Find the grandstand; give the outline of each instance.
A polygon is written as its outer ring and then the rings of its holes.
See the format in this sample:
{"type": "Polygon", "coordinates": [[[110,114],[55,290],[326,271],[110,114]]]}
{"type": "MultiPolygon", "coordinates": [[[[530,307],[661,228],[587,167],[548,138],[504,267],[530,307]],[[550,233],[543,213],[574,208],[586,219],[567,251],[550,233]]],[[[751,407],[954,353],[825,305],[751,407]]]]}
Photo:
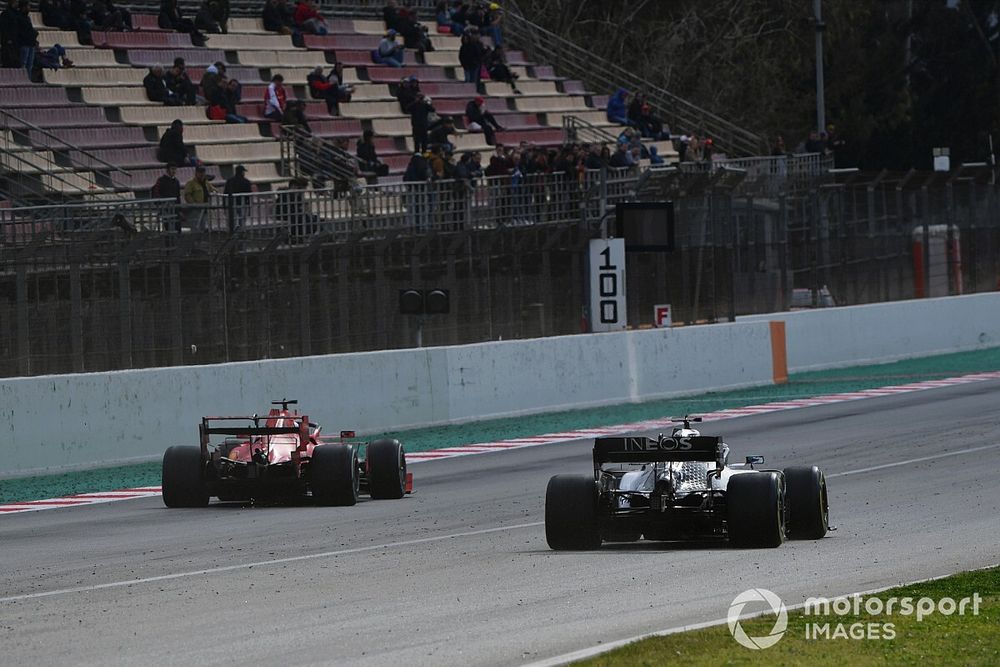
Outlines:
{"type": "MultiPolygon", "coordinates": [[[[464,106],[476,93],[474,84],[464,83],[458,59],[459,39],[449,34],[432,34],[433,50],[414,63],[415,53],[407,53],[409,67],[398,69],[371,63],[370,53],[384,32],[383,22],[369,18],[330,18],[328,36],[304,36],[304,47],[296,47],[289,36],[265,32],[259,18],[247,16],[230,18],[227,35],[209,35],[205,47],[193,46],[190,35],[160,30],[154,13],[133,13],[134,32],[93,32],[93,45],[80,45],[76,33],[46,28],[38,12],[30,14],[42,47],[62,44],[75,65],[69,69],[43,70],[44,82],[32,83],[22,70],[0,70],[0,148],[0,175],[7,184],[7,197],[22,200],[103,196],[117,198],[145,197],[164,166],[156,159],[157,142],[175,117],[185,123],[185,139],[216,180],[228,178],[238,163],[247,166],[247,176],[261,192],[285,187],[294,168],[282,160],[294,159],[294,151],[281,149],[281,126],[262,116],[264,90],[273,75],[283,74],[288,94],[305,102],[305,113],[315,137],[350,139],[350,153],[365,129],[373,130],[380,157],[391,169],[387,182],[399,181],[414,149],[409,119],[392,95],[401,77],[417,76],[423,92],[433,98],[438,114],[456,116],[456,152],[491,151],[482,134],[464,130],[464,106]],[[168,107],[148,100],[141,82],[151,65],[169,65],[177,57],[184,58],[190,78],[198,86],[207,66],[218,61],[226,63],[228,76],[243,83],[243,101],[238,111],[250,120],[246,125],[209,120],[204,106],[168,107]],[[328,115],[324,102],[310,98],[305,79],[315,65],[330,68],[336,60],[344,64],[345,82],[355,85],[353,100],[341,104],[339,116],[328,115]]],[[[618,130],[605,121],[604,97],[589,92],[581,81],[559,77],[550,66],[529,61],[521,51],[508,51],[507,61],[519,76],[519,96],[506,83],[485,82],[486,106],[506,129],[498,134],[499,143],[556,146],[565,140],[564,126],[569,118],[596,133],[596,139],[613,139],[618,130]]],[[[669,160],[675,154],[669,142],[660,143],[659,152],[669,160]]],[[[191,167],[178,173],[182,183],[190,178],[191,167]]],[[[378,16],[374,6],[365,16],[378,16]]]]}

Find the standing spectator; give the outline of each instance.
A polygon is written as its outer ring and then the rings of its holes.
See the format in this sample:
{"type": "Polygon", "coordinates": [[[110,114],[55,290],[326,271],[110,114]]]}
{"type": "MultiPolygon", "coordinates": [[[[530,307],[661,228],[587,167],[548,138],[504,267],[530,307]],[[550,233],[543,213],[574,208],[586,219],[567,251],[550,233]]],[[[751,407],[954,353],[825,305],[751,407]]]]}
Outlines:
{"type": "Polygon", "coordinates": [[[402,79],[396,92],[396,97],[399,103],[400,108],[403,113],[409,113],[410,107],[417,98],[420,91],[419,80],[414,76],[410,76],[402,79]]]}
{"type": "Polygon", "coordinates": [[[165,169],[165,173],[160,176],[152,187],[151,194],[153,198],[172,199],[179,203],[180,201],[181,187],[176,175],[176,165],[172,163],[168,163],[165,169]]]}
{"type": "Polygon", "coordinates": [[[184,59],[178,56],[174,61],[173,66],[165,77],[167,87],[175,94],[182,104],[188,105],[192,105],[196,104],[196,88],[187,73],[184,59]]]}
{"type": "Polygon", "coordinates": [[[405,46],[396,43],[395,39],[398,33],[393,29],[389,29],[373,53],[373,59],[376,64],[384,64],[398,68],[403,67],[405,60],[405,46]]]}
{"type": "Polygon", "coordinates": [[[356,154],[361,164],[362,171],[370,173],[376,176],[386,176],[389,172],[388,166],[379,160],[373,138],[374,132],[370,129],[366,129],[363,133],[362,139],[358,141],[356,149],[356,154]]]}
{"type": "Polygon", "coordinates": [[[481,79],[481,70],[483,65],[484,47],[477,34],[472,31],[468,31],[462,34],[461,45],[459,51],[459,60],[464,72],[464,81],[467,83],[475,83],[479,91],[481,79]]]}
{"type": "Polygon", "coordinates": [[[290,237],[296,239],[316,233],[318,226],[319,218],[309,212],[309,207],[305,200],[304,192],[309,186],[308,180],[301,177],[296,177],[291,179],[286,187],[281,189],[276,197],[275,214],[278,221],[288,225],[290,237]]]}
{"type": "Polygon", "coordinates": [[[509,84],[512,90],[516,95],[520,95],[521,93],[517,86],[518,75],[512,71],[507,63],[504,47],[498,47],[486,55],[485,60],[485,64],[491,80],[498,82],[505,82],[509,84]]]}
{"type": "Polygon", "coordinates": [[[216,193],[216,189],[208,179],[205,167],[201,165],[197,165],[192,179],[186,183],[183,192],[183,201],[187,209],[184,213],[185,222],[194,229],[202,229],[207,212],[210,195],[216,193]]]}
{"type": "Polygon", "coordinates": [[[630,125],[627,113],[627,106],[628,94],[627,90],[623,88],[619,88],[609,99],[607,106],[606,113],[608,122],[624,125],[630,125]]]}
{"type": "Polygon", "coordinates": [[[265,92],[264,105],[264,116],[278,122],[282,122],[287,105],[287,101],[286,92],[283,86],[284,77],[280,74],[275,74],[272,79],[265,92]]]}
{"type": "Polygon", "coordinates": [[[196,164],[196,159],[190,155],[189,147],[183,142],[183,122],[179,119],[175,119],[167,130],[163,134],[159,143],[157,157],[159,161],[169,164],[182,165],[196,164]]]}
{"type": "Polygon", "coordinates": [[[490,161],[485,171],[485,175],[489,177],[509,175],[514,166],[510,156],[510,150],[503,145],[498,143],[495,147],[495,154],[491,156],[490,161]]]}
{"type": "Polygon", "coordinates": [[[494,2],[489,4],[484,10],[482,23],[479,27],[479,32],[484,35],[491,37],[495,47],[502,47],[503,43],[501,27],[502,15],[502,10],[499,4],[494,2]]]}
{"type": "Polygon", "coordinates": [[[294,20],[290,15],[289,8],[284,0],[267,0],[262,12],[262,16],[263,26],[265,30],[285,35],[292,35],[294,26],[294,20]]]}
{"type": "Polygon", "coordinates": [[[0,66],[7,68],[12,68],[21,66],[20,54],[18,44],[19,21],[17,0],[10,0],[7,8],[0,12],[0,66]]]}
{"type": "Polygon", "coordinates": [[[429,220],[429,202],[428,183],[431,178],[431,171],[427,160],[422,152],[416,151],[411,159],[405,171],[403,178],[405,189],[403,200],[404,206],[407,213],[407,222],[413,231],[420,232],[426,228],[429,220]]]}
{"type": "Polygon", "coordinates": [[[813,130],[809,134],[804,146],[804,153],[824,153],[825,147],[817,131],[813,130]]]}
{"type": "Polygon", "coordinates": [[[31,23],[28,0],[22,0],[15,6],[12,1],[10,15],[6,10],[0,17],[0,29],[3,33],[4,50],[12,50],[12,54],[6,58],[11,63],[4,66],[16,67],[20,66],[25,69],[29,77],[31,77],[38,43],[37,38],[38,34],[31,23]]]}
{"type": "Polygon", "coordinates": [[[150,68],[149,72],[143,80],[143,85],[145,89],[147,97],[150,101],[162,103],[169,106],[176,106],[181,104],[180,100],[174,92],[167,86],[162,66],[157,65],[150,68]]]}
{"type": "Polygon", "coordinates": [[[628,146],[624,143],[618,143],[617,148],[610,160],[608,166],[614,168],[622,168],[630,166],[628,155],[628,146]]]}
{"type": "Polygon", "coordinates": [[[305,34],[324,35],[328,34],[328,27],[324,17],[320,14],[312,0],[299,0],[295,8],[294,21],[297,28],[301,33],[305,34]]]}
{"type": "Polygon", "coordinates": [[[477,96],[467,104],[466,111],[466,116],[468,120],[467,128],[470,132],[483,131],[486,141],[490,145],[494,145],[496,140],[496,131],[501,131],[504,129],[496,120],[492,113],[485,109],[485,99],[481,96],[477,96]]]}
{"type": "Polygon", "coordinates": [[[782,156],[787,154],[787,151],[783,135],[778,134],[772,147],[771,155],[776,156],[782,156]]]}
{"type": "Polygon", "coordinates": [[[254,191],[253,184],[246,177],[246,167],[238,164],[235,168],[233,176],[226,180],[223,194],[226,196],[230,232],[242,228],[247,215],[249,202],[247,197],[233,197],[232,195],[250,194],[254,191]]]}
{"type": "Polygon", "coordinates": [[[690,144],[690,137],[686,134],[682,134],[677,140],[676,147],[678,154],[678,162],[684,162],[687,160],[687,154],[690,144]]]}
{"type": "Polygon", "coordinates": [[[423,93],[418,93],[417,98],[410,106],[411,127],[415,150],[419,152],[427,149],[428,143],[428,132],[430,124],[430,115],[435,112],[431,98],[424,96],[423,93]]]}

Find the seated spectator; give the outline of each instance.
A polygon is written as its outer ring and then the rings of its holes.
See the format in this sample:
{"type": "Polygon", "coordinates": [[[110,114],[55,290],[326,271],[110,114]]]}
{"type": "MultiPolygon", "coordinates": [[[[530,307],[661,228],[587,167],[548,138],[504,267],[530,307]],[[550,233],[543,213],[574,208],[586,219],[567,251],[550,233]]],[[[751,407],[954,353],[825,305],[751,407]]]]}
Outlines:
{"type": "Polygon", "coordinates": [[[500,27],[501,13],[500,5],[496,3],[490,3],[487,5],[481,4],[469,11],[467,20],[470,25],[476,27],[480,35],[487,36],[491,38],[495,47],[502,46],[502,35],[500,27]]]}
{"type": "Polygon", "coordinates": [[[287,101],[286,92],[283,86],[284,77],[280,74],[275,74],[272,79],[265,92],[264,105],[264,116],[280,123],[283,119],[287,105],[287,101]]]}
{"type": "Polygon", "coordinates": [[[89,16],[94,29],[105,31],[132,31],[131,15],[126,8],[114,6],[113,0],[92,0],[90,7],[89,16]]]}
{"type": "Polygon", "coordinates": [[[445,116],[429,126],[428,131],[428,142],[432,145],[436,144],[443,146],[446,152],[454,152],[455,148],[453,143],[449,140],[451,135],[456,133],[454,121],[450,116],[445,116]]]}
{"type": "Polygon", "coordinates": [[[631,101],[628,106],[627,116],[633,125],[638,125],[642,105],[646,102],[645,94],[641,91],[637,91],[633,96],[631,101]]]}
{"type": "Polygon", "coordinates": [[[225,88],[222,95],[223,99],[223,105],[226,110],[226,121],[229,123],[248,123],[248,118],[238,113],[237,108],[241,101],[242,95],[242,87],[239,81],[235,79],[231,79],[226,82],[225,88]]]}
{"type": "Polygon", "coordinates": [[[405,47],[397,43],[395,40],[397,33],[394,29],[389,29],[372,54],[373,60],[376,64],[383,64],[398,68],[403,67],[405,60],[405,47]]]}
{"type": "Polygon", "coordinates": [[[492,113],[487,110],[485,106],[485,99],[481,96],[477,96],[467,104],[466,111],[466,116],[469,122],[465,128],[471,132],[483,132],[487,143],[490,145],[495,145],[496,132],[504,129],[496,120],[492,113]]]}
{"type": "Polygon", "coordinates": [[[167,85],[162,66],[157,65],[150,68],[148,74],[144,77],[143,82],[147,97],[150,101],[162,103],[169,106],[175,106],[183,104],[177,96],[167,85]]]}
{"type": "Polygon", "coordinates": [[[650,164],[654,166],[662,165],[666,164],[664,158],[659,154],[658,149],[655,145],[651,145],[648,150],[649,150],[649,156],[650,164]]]}
{"type": "Polygon", "coordinates": [[[282,124],[286,126],[301,127],[307,134],[312,132],[305,115],[305,103],[297,99],[292,99],[287,102],[283,116],[281,119],[282,124]]]}
{"type": "Polygon", "coordinates": [[[299,0],[295,7],[294,22],[298,30],[304,34],[324,35],[328,34],[328,28],[325,19],[318,11],[312,0],[299,0]]]}
{"type": "Polygon", "coordinates": [[[285,0],[267,0],[262,12],[263,29],[285,35],[290,35],[293,33],[294,23],[293,13],[287,5],[285,0]]]}
{"type": "Polygon", "coordinates": [[[194,23],[189,19],[184,18],[181,14],[177,4],[177,0],[161,0],[160,11],[158,17],[158,25],[161,29],[185,33],[191,33],[194,29],[194,23]]]}
{"type": "Polygon", "coordinates": [[[389,172],[389,167],[378,159],[377,152],[373,139],[374,133],[371,129],[366,129],[363,134],[362,139],[358,141],[356,149],[356,154],[359,160],[362,171],[370,173],[376,176],[386,176],[389,172]]]}
{"type": "Polygon", "coordinates": [[[607,106],[606,113],[608,122],[624,125],[630,125],[627,113],[627,108],[628,92],[623,88],[619,88],[609,99],[607,106]]]}
{"type": "Polygon", "coordinates": [[[36,49],[35,66],[40,69],[46,69],[57,70],[61,68],[66,68],[73,67],[73,61],[66,56],[66,49],[57,43],[51,47],[43,50],[40,46],[36,49]]]}
{"type": "Polygon", "coordinates": [[[215,3],[210,0],[204,0],[201,6],[195,16],[194,23],[195,27],[201,32],[211,34],[221,34],[223,31],[222,27],[214,16],[219,13],[215,3]]]}
{"type": "Polygon", "coordinates": [[[403,39],[403,44],[405,48],[414,50],[419,54],[426,52],[434,51],[426,27],[417,20],[417,14],[410,8],[405,6],[397,9],[393,28],[403,39]]]}
{"type": "Polygon", "coordinates": [[[648,102],[644,102],[640,107],[639,115],[636,121],[636,126],[644,137],[656,140],[670,140],[670,132],[659,118],[653,115],[651,106],[648,102]]]}
{"type": "Polygon", "coordinates": [[[220,27],[223,34],[228,34],[228,20],[230,16],[230,0],[211,0],[210,9],[216,22],[220,27]]]}
{"type": "Polygon", "coordinates": [[[226,81],[225,70],[225,64],[221,62],[217,62],[207,67],[203,75],[200,83],[203,96],[209,104],[224,106],[221,97],[221,93],[226,81]]]}
{"type": "Polygon", "coordinates": [[[68,0],[40,0],[38,4],[38,9],[41,15],[43,25],[50,27],[68,31],[75,30],[75,22],[70,11],[68,0]]]}
{"type": "Polygon", "coordinates": [[[415,100],[420,92],[419,80],[414,76],[402,78],[395,95],[399,103],[400,108],[403,113],[409,113],[410,107],[415,100]]]}
{"type": "Polygon", "coordinates": [[[186,66],[183,58],[178,57],[174,59],[174,64],[165,76],[166,85],[177,97],[184,105],[193,105],[197,103],[196,88],[186,71],[186,66]]]}
{"type": "Polygon", "coordinates": [[[505,51],[502,47],[498,47],[486,55],[485,60],[485,65],[492,81],[503,82],[508,83],[515,94],[520,95],[521,91],[517,87],[517,83],[518,75],[512,72],[506,61],[505,51]]]}
{"type": "Polygon", "coordinates": [[[183,122],[179,119],[175,119],[167,130],[163,134],[160,140],[157,153],[157,159],[161,162],[177,165],[193,165],[197,163],[190,150],[183,140],[183,122]]]}
{"type": "Polygon", "coordinates": [[[307,76],[307,82],[312,99],[325,99],[328,111],[332,115],[339,115],[339,103],[350,101],[354,91],[353,86],[341,84],[336,68],[332,69],[329,75],[324,75],[321,66],[316,66],[312,72],[307,76]]]}
{"type": "Polygon", "coordinates": [[[459,23],[454,20],[454,10],[449,8],[446,0],[441,0],[436,4],[435,11],[435,19],[439,32],[446,32],[460,37],[465,27],[464,23],[459,23]]]}
{"type": "Polygon", "coordinates": [[[177,165],[170,163],[166,167],[164,174],[160,176],[154,184],[151,191],[152,198],[157,199],[173,199],[179,203],[180,201],[181,187],[176,175],[177,165]]]}

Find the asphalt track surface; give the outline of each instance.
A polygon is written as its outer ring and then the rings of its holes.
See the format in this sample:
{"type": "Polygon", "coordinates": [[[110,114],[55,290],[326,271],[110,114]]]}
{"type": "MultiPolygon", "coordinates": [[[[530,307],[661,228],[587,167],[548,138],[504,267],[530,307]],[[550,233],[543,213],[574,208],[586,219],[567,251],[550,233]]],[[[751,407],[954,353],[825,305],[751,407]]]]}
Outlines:
{"type": "Polygon", "coordinates": [[[0,522],[0,664],[276,664],[425,665],[525,663],[648,632],[724,617],[732,599],[747,587],[768,587],[791,605],[811,596],[844,594],[994,564],[999,560],[997,530],[1000,513],[1000,380],[735,419],[705,425],[705,433],[724,435],[737,461],[745,454],[764,454],[770,467],[818,463],[829,477],[834,532],[819,542],[788,542],[778,549],[736,550],[722,544],[635,543],[579,553],[553,552],[545,544],[542,522],[544,488],[551,474],[590,470],[590,440],[415,464],[416,494],[400,501],[363,501],[353,508],[211,506],[204,509],[166,510],[158,498],[3,517],[0,522]]]}

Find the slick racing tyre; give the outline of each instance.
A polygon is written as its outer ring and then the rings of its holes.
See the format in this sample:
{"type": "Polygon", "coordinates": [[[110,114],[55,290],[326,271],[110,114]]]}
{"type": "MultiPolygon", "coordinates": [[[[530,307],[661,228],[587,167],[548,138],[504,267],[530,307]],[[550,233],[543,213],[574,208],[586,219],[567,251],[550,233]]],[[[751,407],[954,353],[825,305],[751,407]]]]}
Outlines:
{"type": "Polygon", "coordinates": [[[165,451],[162,464],[162,495],[164,504],[170,508],[187,507],[203,507],[208,505],[209,498],[204,479],[204,466],[200,446],[172,446],[165,451]]]}
{"type": "Polygon", "coordinates": [[[406,468],[405,453],[399,441],[386,439],[374,441],[367,446],[366,457],[366,465],[368,478],[369,494],[374,499],[398,499],[404,497],[407,472],[406,468]]]}
{"type": "Polygon", "coordinates": [[[336,444],[325,444],[314,448],[309,466],[309,475],[312,494],[317,504],[324,506],[352,506],[357,503],[360,485],[357,450],[350,445],[336,444]]]}
{"type": "Polygon", "coordinates": [[[597,513],[597,491],[593,477],[588,475],[563,474],[552,477],[547,485],[545,505],[545,530],[547,543],[553,550],[577,550],[594,549],[600,547],[602,542],[597,513]]]}
{"type": "Polygon", "coordinates": [[[829,512],[827,488],[824,475],[817,466],[788,467],[784,470],[786,494],[786,500],[788,507],[788,530],[790,539],[819,539],[825,536],[829,527],[829,512]]]}
{"type": "Polygon", "coordinates": [[[729,478],[726,494],[727,512],[727,526],[731,543],[735,546],[746,547],[779,547],[785,539],[785,513],[783,488],[781,479],[778,474],[770,472],[755,472],[734,475],[729,478]]]}

